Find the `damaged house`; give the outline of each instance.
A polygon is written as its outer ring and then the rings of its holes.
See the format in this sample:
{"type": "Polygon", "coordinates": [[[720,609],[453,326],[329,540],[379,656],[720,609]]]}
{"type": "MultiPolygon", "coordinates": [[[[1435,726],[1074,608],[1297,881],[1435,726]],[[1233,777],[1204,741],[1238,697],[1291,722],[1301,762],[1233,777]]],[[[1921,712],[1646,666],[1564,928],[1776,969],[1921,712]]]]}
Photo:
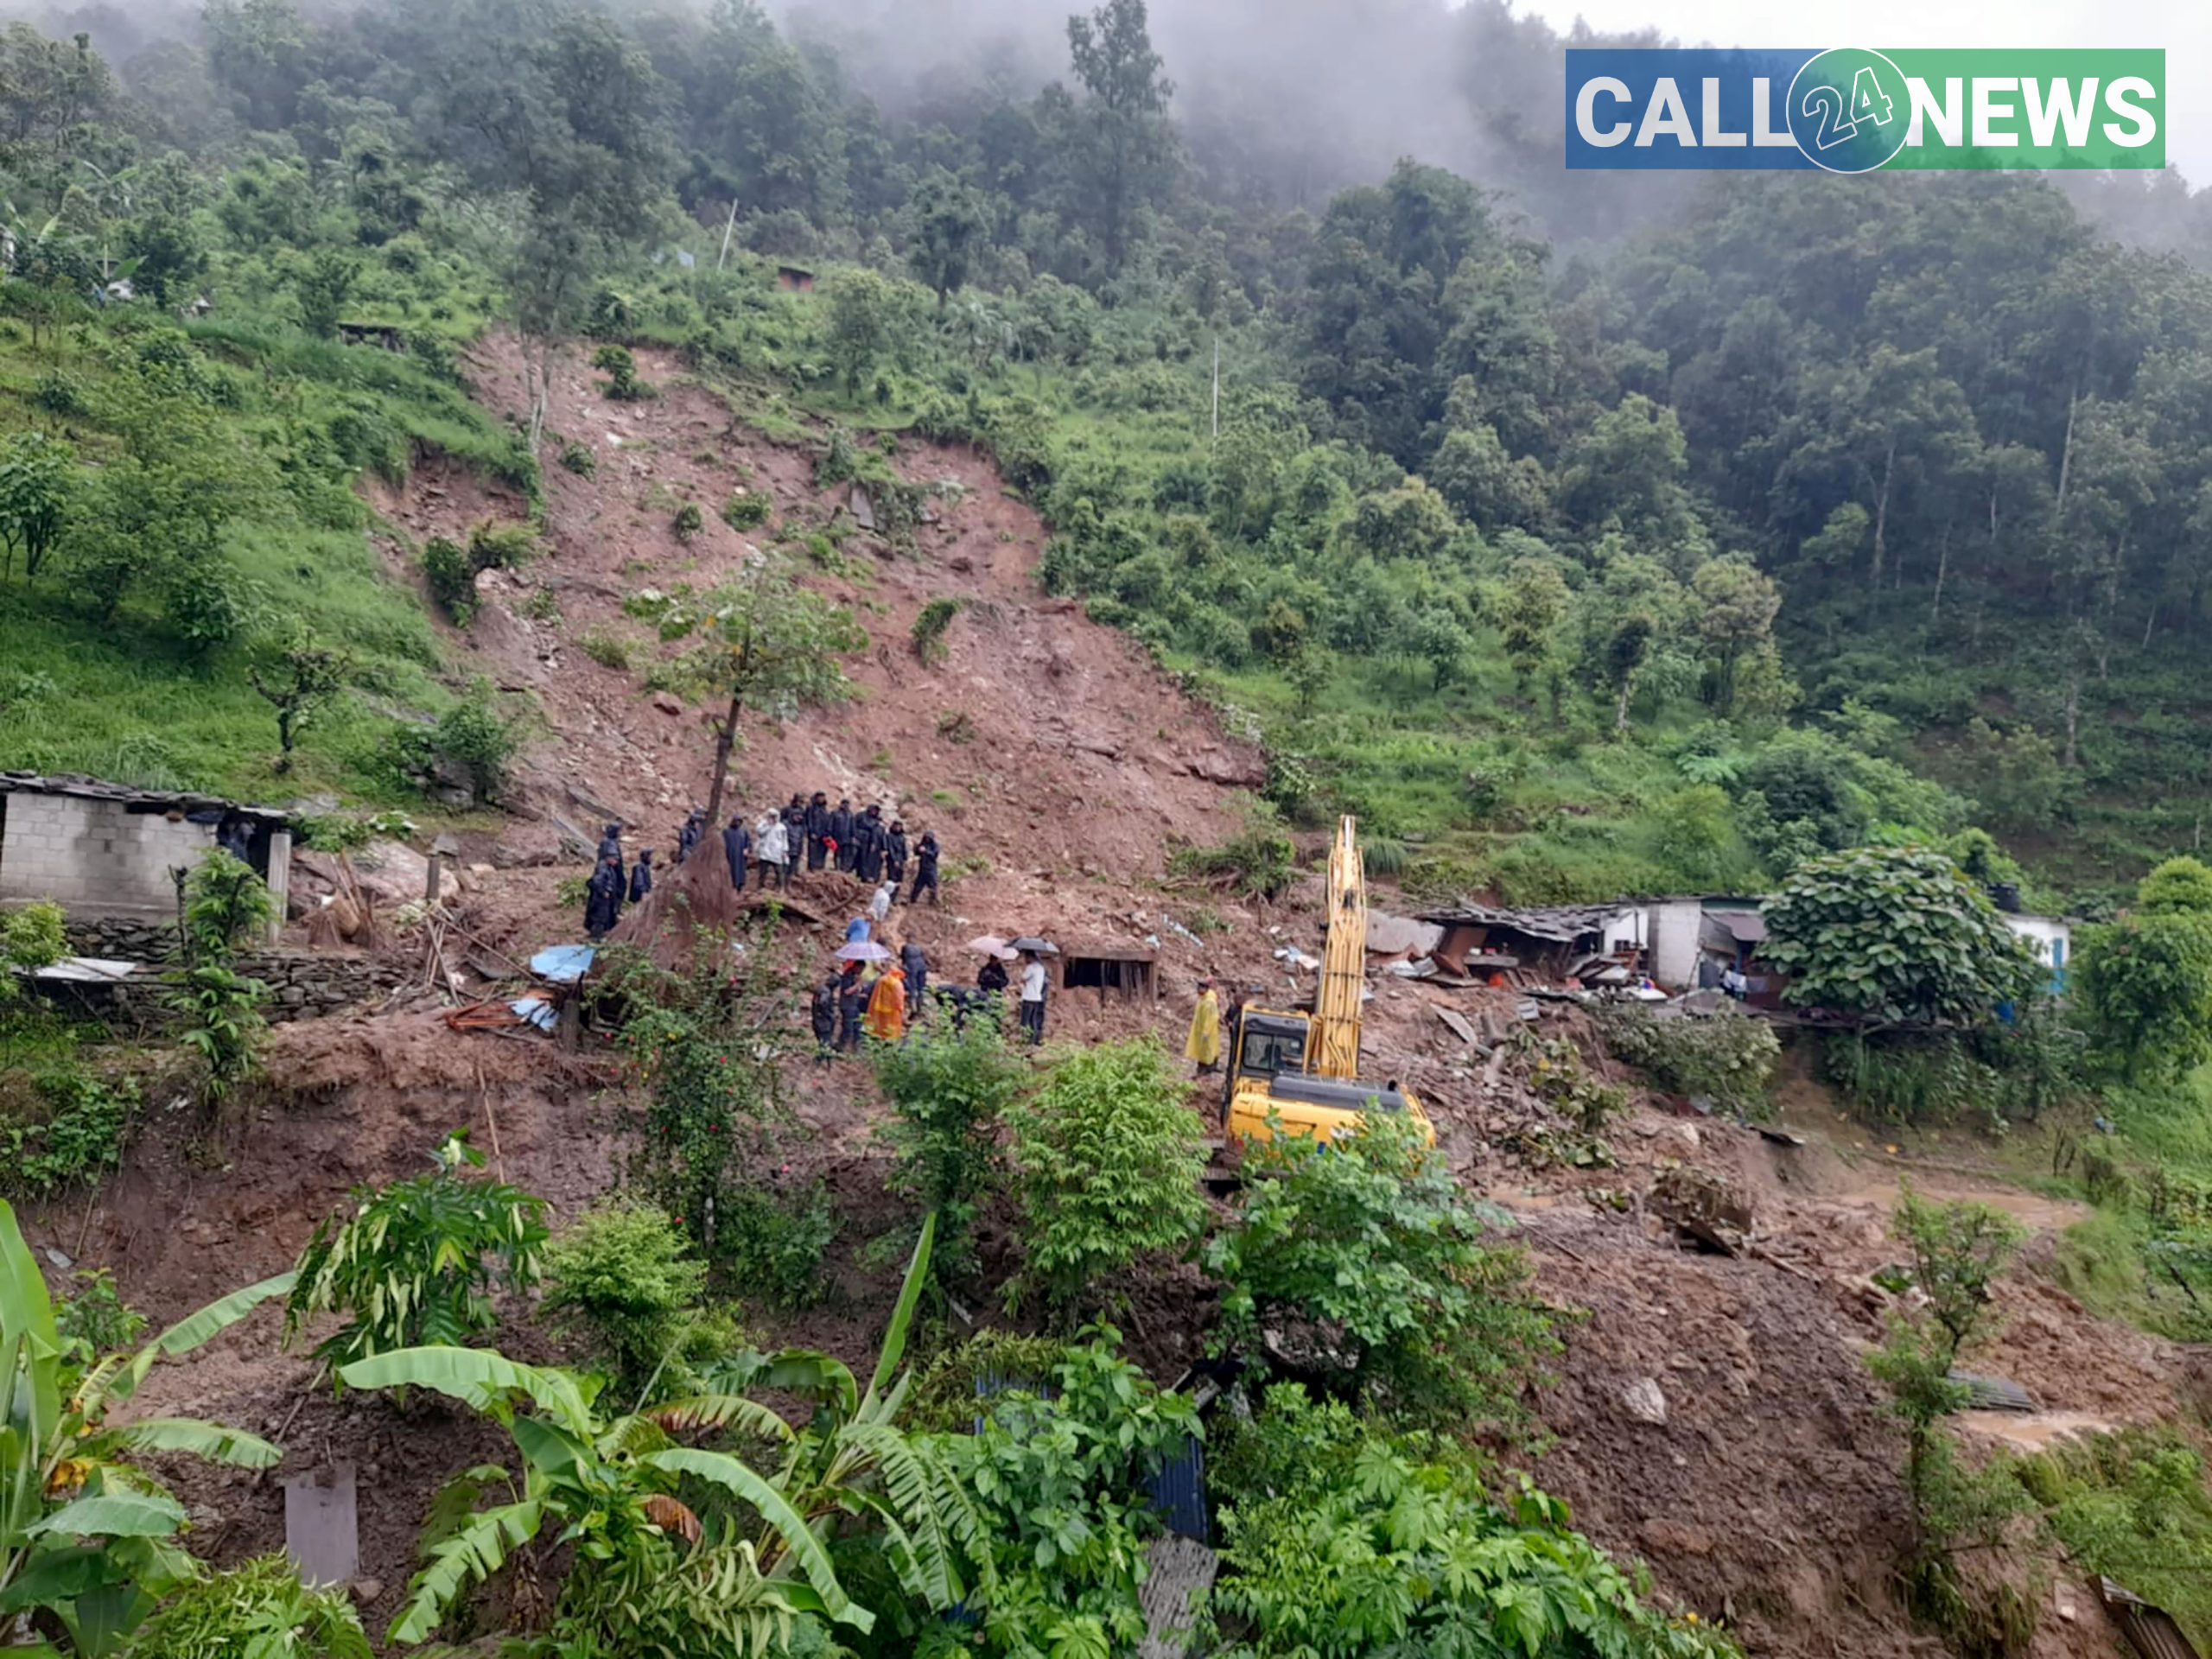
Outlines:
{"type": "Polygon", "coordinates": [[[289,891],[292,841],[288,814],[277,809],[248,806],[194,792],[137,789],[79,776],[0,772],[0,904],[51,899],[74,917],[162,920],[176,912],[177,890],[172,871],[194,868],[210,847],[221,844],[244,858],[268,883],[281,919],[289,891]]]}
{"type": "Polygon", "coordinates": [[[1573,977],[1586,984],[1630,983],[1641,973],[1647,944],[1646,911],[1640,905],[1621,902],[1605,905],[1505,908],[1471,904],[1421,913],[1417,921],[1440,930],[1430,955],[1440,969],[1475,980],[1502,975],[1510,982],[1560,983],[1573,977]]]}

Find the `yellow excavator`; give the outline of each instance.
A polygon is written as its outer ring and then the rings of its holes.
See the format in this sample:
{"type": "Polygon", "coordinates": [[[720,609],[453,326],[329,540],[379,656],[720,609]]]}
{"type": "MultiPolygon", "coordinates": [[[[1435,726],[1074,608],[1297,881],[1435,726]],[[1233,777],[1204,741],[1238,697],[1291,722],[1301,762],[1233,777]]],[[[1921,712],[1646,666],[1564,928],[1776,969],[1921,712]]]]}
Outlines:
{"type": "Polygon", "coordinates": [[[1395,1079],[1381,1084],[1360,1082],[1358,1071],[1364,979],[1366,918],[1363,868],[1353,817],[1346,816],[1340,823],[1329,864],[1326,931],[1320,980],[1311,1014],[1245,1005],[1231,1025],[1224,1105],[1225,1137],[1231,1141],[1269,1138],[1274,1131],[1327,1140],[1356,1130],[1363,1114],[1378,1111],[1406,1112],[1418,1122],[1428,1144],[1434,1145],[1435,1132],[1411,1091],[1395,1079]]]}

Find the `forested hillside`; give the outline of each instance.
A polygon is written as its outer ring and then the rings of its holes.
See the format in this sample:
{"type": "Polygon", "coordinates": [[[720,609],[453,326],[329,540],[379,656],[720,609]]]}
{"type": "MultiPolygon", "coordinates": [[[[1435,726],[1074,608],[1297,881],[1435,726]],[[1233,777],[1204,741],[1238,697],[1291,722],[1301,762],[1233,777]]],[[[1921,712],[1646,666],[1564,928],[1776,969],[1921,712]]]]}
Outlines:
{"type": "MultiPolygon", "coordinates": [[[[520,331],[537,371],[563,339],[659,340],[772,429],[778,410],[986,443],[1056,530],[1046,574],[1265,729],[1274,804],[1294,817],[1351,807],[1420,886],[1542,899],[1761,882],[1811,852],[1896,831],[1993,831],[2057,899],[2093,906],[2166,853],[2200,843],[2212,700],[2202,684],[2212,499],[2203,397],[2212,290],[2183,261],[2107,242],[2057,189],[2032,178],[1759,179],[1707,190],[1558,171],[1548,75],[1563,42],[1495,6],[1397,13],[1376,33],[1447,88],[1408,139],[1478,175],[1382,156],[1389,123],[1287,119],[1274,92],[1328,29],[1302,15],[1241,82],[1214,54],[1168,62],[1134,0],[999,41],[931,32],[918,10],[777,24],[750,4],[617,14],[543,0],[300,10],[287,0],[221,0],[194,17],[96,10],[10,28],[0,79],[10,240],[6,630],[0,734],[11,762],[268,789],[270,681],[321,663],[369,694],[301,728],[302,775],[364,796],[405,791],[404,728],[467,702],[403,604],[361,581],[350,474],[443,450],[532,485],[530,455],[460,399],[451,348],[488,323],[520,331]],[[360,323],[399,329],[407,359],[338,340],[360,323]],[[777,261],[821,276],[813,296],[776,292],[777,261]]],[[[2171,191],[2170,234],[2145,234],[2145,202],[2108,187],[2135,239],[2189,245],[2187,196],[2171,191]]],[[[1387,64],[1346,72],[1370,112],[1387,64]]]]}

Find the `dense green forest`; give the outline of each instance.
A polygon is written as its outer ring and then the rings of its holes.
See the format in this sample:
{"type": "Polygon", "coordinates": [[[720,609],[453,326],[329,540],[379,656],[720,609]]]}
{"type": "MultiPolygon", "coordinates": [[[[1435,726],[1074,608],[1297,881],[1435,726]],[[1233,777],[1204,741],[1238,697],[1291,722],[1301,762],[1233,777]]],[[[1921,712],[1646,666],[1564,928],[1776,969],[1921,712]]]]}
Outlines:
{"type": "MultiPolygon", "coordinates": [[[[366,797],[404,788],[389,728],[455,706],[408,604],[363,582],[353,471],[399,473],[431,445],[531,485],[533,451],[474,412],[458,388],[453,348],[489,323],[519,330],[537,370],[564,337],[664,340],[766,424],[802,415],[983,442],[1055,528],[1045,572],[1267,734],[1275,804],[1294,816],[1351,806],[1421,886],[1538,899],[1761,882],[1810,853],[1898,831],[1993,831],[2056,901],[2094,908],[2165,853],[2197,847],[2211,785],[2201,676],[2212,557],[2212,461],[2202,403],[2212,291],[2183,257],[2108,241],[2058,189],[2033,177],[1762,178],[1630,196],[1605,175],[1561,184],[1537,81],[1565,43],[1495,5],[1393,21],[1470,69],[1461,99],[1522,87],[1460,145],[1481,178],[1403,159],[1323,195],[1310,124],[1236,120],[1218,83],[1181,124],[1174,77],[1135,0],[1068,20],[1053,78],[1031,90],[1033,36],[878,104],[892,43],[804,16],[788,33],[752,4],[625,15],[541,0],[302,10],[285,0],[224,1],[170,24],[105,11],[10,28],[0,58],[0,152],[9,207],[5,610],[0,737],[13,762],[266,787],[270,744],[251,673],[322,643],[370,692],[302,740],[300,775],[366,797]],[[334,340],[350,320],[403,327],[408,359],[334,340]],[[774,293],[773,261],[823,268],[817,296],[774,293]],[[175,675],[207,694],[157,709],[175,675]]],[[[2087,197],[2134,240],[2193,246],[2186,193],[2097,185],[2087,197]]]]}

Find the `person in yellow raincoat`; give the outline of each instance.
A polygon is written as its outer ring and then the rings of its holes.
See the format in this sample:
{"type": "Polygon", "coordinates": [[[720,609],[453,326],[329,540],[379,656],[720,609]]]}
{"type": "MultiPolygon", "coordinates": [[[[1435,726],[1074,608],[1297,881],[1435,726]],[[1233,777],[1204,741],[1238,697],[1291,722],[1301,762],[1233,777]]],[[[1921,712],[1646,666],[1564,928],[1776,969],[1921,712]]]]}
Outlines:
{"type": "Polygon", "coordinates": [[[1222,1045],[1220,1008],[1211,979],[1199,981],[1199,994],[1191,1022],[1185,1045],[1185,1058],[1196,1063],[1196,1075],[1202,1077],[1211,1074],[1220,1059],[1222,1045]]]}
{"type": "Polygon", "coordinates": [[[862,1026],[868,1037],[887,1043],[898,1043],[904,1038],[906,1003],[904,974],[894,963],[879,977],[872,991],[862,1026]]]}

